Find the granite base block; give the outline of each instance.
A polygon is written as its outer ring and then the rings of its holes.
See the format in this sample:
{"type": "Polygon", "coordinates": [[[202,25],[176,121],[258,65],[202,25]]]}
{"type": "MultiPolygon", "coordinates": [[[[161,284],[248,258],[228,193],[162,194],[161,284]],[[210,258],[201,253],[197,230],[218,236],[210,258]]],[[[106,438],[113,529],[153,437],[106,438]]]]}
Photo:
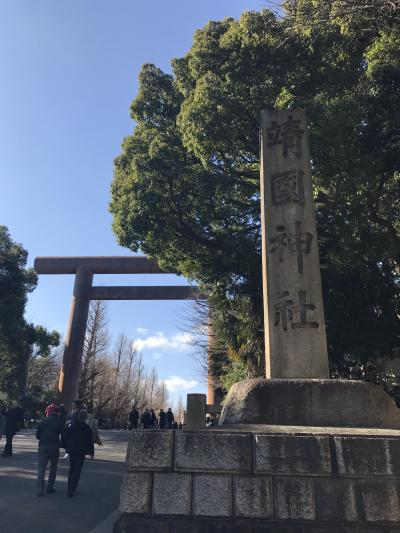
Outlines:
{"type": "Polygon", "coordinates": [[[279,532],[296,533],[380,532],[400,533],[400,472],[399,467],[400,431],[390,430],[386,435],[380,430],[370,430],[364,435],[343,429],[327,433],[325,428],[314,428],[313,433],[297,434],[268,432],[264,429],[247,431],[241,426],[235,429],[215,429],[196,431],[174,430],[167,431],[149,430],[135,430],[130,442],[127,461],[128,472],[121,489],[120,518],[115,529],[120,533],[222,533],[226,532],[255,533],[279,532]],[[140,451],[142,457],[132,457],[140,451]],[[207,453],[210,458],[219,458],[207,461],[207,453]]]}

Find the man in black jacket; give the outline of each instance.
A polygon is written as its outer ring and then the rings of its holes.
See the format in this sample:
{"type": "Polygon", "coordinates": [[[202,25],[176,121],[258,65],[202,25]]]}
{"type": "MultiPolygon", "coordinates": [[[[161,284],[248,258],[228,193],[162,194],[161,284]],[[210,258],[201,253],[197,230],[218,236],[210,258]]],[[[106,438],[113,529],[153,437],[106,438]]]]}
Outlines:
{"type": "Polygon", "coordinates": [[[76,422],[68,427],[65,434],[65,448],[69,456],[70,467],[68,477],[68,488],[67,493],[68,497],[73,497],[75,493],[79,480],[81,472],[85,459],[85,455],[90,455],[93,459],[94,455],[94,449],[93,436],[90,427],[86,424],[87,414],[86,410],[81,409],[78,413],[76,422]]]}
{"type": "Polygon", "coordinates": [[[55,492],[54,486],[57,472],[57,468],[59,456],[60,439],[64,426],[60,408],[54,408],[49,417],[41,421],[36,433],[36,437],[39,441],[38,448],[38,464],[37,487],[37,497],[43,497],[45,481],[44,483],[45,474],[48,462],[50,461],[50,469],[47,487],[47,493],[51,494],[55,492]]]}

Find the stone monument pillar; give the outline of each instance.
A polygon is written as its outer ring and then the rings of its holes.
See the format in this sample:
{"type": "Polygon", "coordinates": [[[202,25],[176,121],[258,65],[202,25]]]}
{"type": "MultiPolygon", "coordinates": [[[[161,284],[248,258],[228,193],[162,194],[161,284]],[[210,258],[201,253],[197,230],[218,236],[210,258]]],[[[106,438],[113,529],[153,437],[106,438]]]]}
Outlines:
{"type": "Polygon", "coordinates": [[[263,283],[266,372],[266,378],[325,378],[329,376],[317,235],[312,193],[309,145],[305,112],[300,109],[287,110],[264,110],[261,115],[261,204],[263,283]]]}

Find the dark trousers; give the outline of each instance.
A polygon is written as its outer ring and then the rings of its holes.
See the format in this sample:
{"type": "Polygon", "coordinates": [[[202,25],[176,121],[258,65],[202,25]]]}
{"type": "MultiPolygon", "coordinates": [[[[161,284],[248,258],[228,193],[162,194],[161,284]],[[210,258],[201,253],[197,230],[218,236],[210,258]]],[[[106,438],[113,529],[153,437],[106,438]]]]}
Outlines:
{"type": "Polygon", "coordinates": [[[43,492],[45,483],[44,482],[45,474],[48,462],[50,461],[50,469],[49,473],[47,489],[53,489],[56,477],[57,472],[57,468],[59,456],[59,445],[38,445],[38,464],[37,487],[38,492],[43,492]]]}
{"type": "Polygon", "coordinates": [[[12,440],[14,436],[14,434],[7,434],[6,432],[6,443],[3,454],[5,456],[11,456],[12,454],[12,440]]]}
{"type": "Polygon", "coordinates": [[[68,477],[68,494],[73,494],[77,488],[85,458],[85,455],[69,454],[69,458],[70,466],[68,477]]]}

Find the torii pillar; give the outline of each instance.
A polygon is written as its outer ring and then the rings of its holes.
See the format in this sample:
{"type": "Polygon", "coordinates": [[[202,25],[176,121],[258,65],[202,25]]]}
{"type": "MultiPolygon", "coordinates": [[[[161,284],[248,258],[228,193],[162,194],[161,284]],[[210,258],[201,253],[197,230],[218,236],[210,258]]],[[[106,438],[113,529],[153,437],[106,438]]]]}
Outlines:
{"type": "Polygon", "coordinates": [[[63,362],[59,378],[59,389],[65,406],[69,409],[77,393],[80,379],[83,350],[87,324],[88,314],[91,297],[90,293],[92,288],[93,273],[81,266],[76,272],[68,324],[64,347],[63,362]]]}

